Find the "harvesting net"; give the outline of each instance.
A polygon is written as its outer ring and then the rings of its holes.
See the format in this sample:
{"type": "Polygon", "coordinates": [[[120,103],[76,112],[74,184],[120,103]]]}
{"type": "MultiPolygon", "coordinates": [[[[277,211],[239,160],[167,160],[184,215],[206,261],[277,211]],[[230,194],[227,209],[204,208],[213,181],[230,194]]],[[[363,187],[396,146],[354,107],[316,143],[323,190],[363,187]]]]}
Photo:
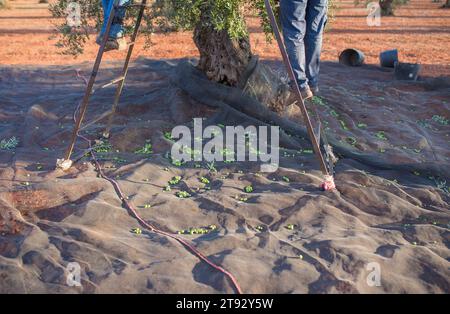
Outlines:
{"type": "MultiPolygon", "coordinates": [[[[300,149],[305,148],[302,139],[307,139],[308,135],[301,119],[301,114],[283,101],[283,92],[287,87],[286,75],[282,72],[260,62],[255,58],[250,64],[244,80],[238,88],[220,85],[209,80],[191,62],[183,61],[177,66],[175,80],[176,85],[198,102],[220,109],[209,122],[214,123],[222,123],[227,120],[236,123],[246,123],[256,125],[276,125],[280,127],[280,145],[288,149],[300,149]]],[[[346,115],[346,123],[331,105],[317,97],[306,106],[316,106],[325,123],[326,136],[335,153],[342,158],[350,158],[367,165],[382,169],[418,172],[446,178],[450,177],[450,173],[448,165],[448,152],[445,148],[445,138],[443,145],[435,146],[430,143],[442,142],[442,132],[438,134],[419,134],[410,129],[408,136],[419,136],[422,142],[420,150],[412,147],[413,141],[408,147],[394,144],[388,142],[384,131],[373,132],[365,129],[363,124],[351,120],[351,115],[346,115]],[[334,124],[327,120],[327,115],[336,117],[334,124]],[[443,154],[436,153],[436,148],[443,149],[443,154]],[[348,126],[358,125],[354,130],[348,126]]],[[[354,94],[355,103],[349,105],[361,107],[362,101],[354,94]]],[[[331,87],[331,91],[339,92],[339,87],[331,87]]],[[[321,139],[323,145],[324,135],[321,139]]],[[[387,128],[387,124],[382,127],[387,128]]]]}

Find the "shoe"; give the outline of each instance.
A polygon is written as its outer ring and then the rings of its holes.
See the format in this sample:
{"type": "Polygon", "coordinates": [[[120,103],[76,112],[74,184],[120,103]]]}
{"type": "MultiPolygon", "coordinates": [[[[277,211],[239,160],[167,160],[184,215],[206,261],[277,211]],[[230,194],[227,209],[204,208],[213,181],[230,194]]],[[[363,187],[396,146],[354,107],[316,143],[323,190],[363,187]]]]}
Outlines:
{"type": "Polygon", "coordinates": [[[122,37],[118,38],[108,38],[108,39],[105,46],[105,52],[113,50],[117,50],[122,51],[120,50],[125,50],[127,46],[126,40],[122,37]]]}
{"type": "MultiPolygon", "coordinates": [[[[298,100],[297,95],[293,88],[290,88],[289,92],[288,97],[285,97],[285,102],[284,102],[286,106],[289,106],[297,103],[298,100]]],[[[313,97],[314,95],[310,88],[307,86],[308,87],[302,88],[300,89],[301,95],[303,99],[303,100],[307,100],[313,97]]]]}
{"type": "Polygon", "coordinates": [[[301,93],[303,100],[307,100],[313,97],[314,95],[313,91],[311,90],[309,86],[307,86],[305,87],[300,90],[301,92],[301,93]]]}
{"type": "Polygon", "coordinates": [[[317,85],[315,86],[309,86],[311,90],[314,95],[318,95],[320,91],[319,88],[319,86],[317,85]]]}
{"type": "Polygon", "coordinates": [[[96,43],[99,45],[101,45],[103,40],[103,36],[99,35],[96,37],[96,43]]]}

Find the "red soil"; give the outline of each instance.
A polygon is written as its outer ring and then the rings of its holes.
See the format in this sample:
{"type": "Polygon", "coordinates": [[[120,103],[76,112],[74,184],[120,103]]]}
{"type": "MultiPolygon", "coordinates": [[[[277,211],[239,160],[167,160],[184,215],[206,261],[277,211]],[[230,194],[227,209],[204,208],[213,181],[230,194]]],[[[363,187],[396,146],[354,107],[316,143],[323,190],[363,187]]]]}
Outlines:
{"type": "MultiPolygon", "coordinates": [[[[401,60],[405,62],[417,62],[423,64],[425,73],[435,75],[450,74],[450,10],[440,8],[443,3],[433,3],[428,0],[411,0],[411,4],[397,9],[395,17],[383,17],[381,27],[368,27],[366,21],[367,10],[363,6],[355,7],[352,0],[340,0],[338,4],[339,8],[331,28],[325,36],[323,59],[329,61],[336,61],[339,53],[346,48],[353,47],[365,52],[367,63],[378,63],[378,56],[381,51],[393,48],[399,48],[401,60]]],[[[71,64],[77,62],[94,60],[98,48],[94,42],[94,35],[86,47],[85,53],[76,59],[59,54],[60,50],[55,46],[56,38],[51,38],[55,33],[46,4],[37,4],[37,0],[12,0],[10,9],[0,11],[0,64],[71,64]]],[[[140,39],[133,56],[143,56],[153,58],[177,58],[197,56],[197,50],[191,39],[191,32],[166,35],[156,34],[153,39],[155,45],[149,49],[144,49],[144,38],[140,39]]],[[[248,18],[254,52],[265,58],[278,58],[279,54],[275,44],[266,43],[264,34],[260,30],[257,18],[248,18]]],[[[106,56],[107,61],[121,57],[122,52],[113,52],[106,56]]]]}

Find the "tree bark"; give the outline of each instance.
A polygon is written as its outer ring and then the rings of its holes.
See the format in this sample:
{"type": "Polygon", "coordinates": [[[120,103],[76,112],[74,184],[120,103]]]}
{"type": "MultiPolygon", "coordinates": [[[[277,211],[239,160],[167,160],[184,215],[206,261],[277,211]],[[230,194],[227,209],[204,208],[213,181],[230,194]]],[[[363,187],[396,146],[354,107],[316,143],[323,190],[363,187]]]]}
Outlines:
{"type": "Polygon", "coordinates": [[[249,38],[245,37],[240,39],[232,39],[226,30],[217,31],[212,28],[208,22],[208,12],[203,12],[200,23],[197,24],[194,31],[194,41],[200,53],[200,58],[198,68],[204,72],[210,80],[230,86],[237,86],[243,74],[249,63],[252,56],[251,48],[249,38]]]}
{"type": "Polygon", "coordinates": [[[380,0],[379,3],[381,10],[381,14],[384,16],[390,16],[394,15],[394,0],[380,0]]]}

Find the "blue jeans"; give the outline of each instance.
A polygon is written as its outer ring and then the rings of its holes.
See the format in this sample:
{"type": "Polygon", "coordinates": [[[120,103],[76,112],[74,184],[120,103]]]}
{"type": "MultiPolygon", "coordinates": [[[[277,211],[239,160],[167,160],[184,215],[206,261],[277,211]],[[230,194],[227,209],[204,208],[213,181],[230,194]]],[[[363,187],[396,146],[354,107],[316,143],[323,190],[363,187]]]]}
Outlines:
{"type": "MultiPolygon", "coordinates": [[[[102,0],[103,11],[104,13],[104,18],[102,28],[99,36],[103,36],[106,30],[107,23],[111,10],[115,1],[119,5],[124,5],[128,4],[131,0],[102,0]]],[[[123,33],[124,31],[122,23],[114,23],[114,20],[111,26],[109,34],[109,38],[118,38],[123,37],[123,33]]],[[[123,19],[125,16],[126,8],[120,8],[116,10],[115,17],[123,19]]]]}
{"type": "Polygon", "coordinates": [[[318,86],[318,81],[320,62],[320,57],[322,46],[322,35],[327,20],[328,0],[280,0],[281,14],[281,22],[284,39],[288,54],[294,70],[295,75],[300,87],[305,88],[308,84],[311,88],[318,86]]]}

